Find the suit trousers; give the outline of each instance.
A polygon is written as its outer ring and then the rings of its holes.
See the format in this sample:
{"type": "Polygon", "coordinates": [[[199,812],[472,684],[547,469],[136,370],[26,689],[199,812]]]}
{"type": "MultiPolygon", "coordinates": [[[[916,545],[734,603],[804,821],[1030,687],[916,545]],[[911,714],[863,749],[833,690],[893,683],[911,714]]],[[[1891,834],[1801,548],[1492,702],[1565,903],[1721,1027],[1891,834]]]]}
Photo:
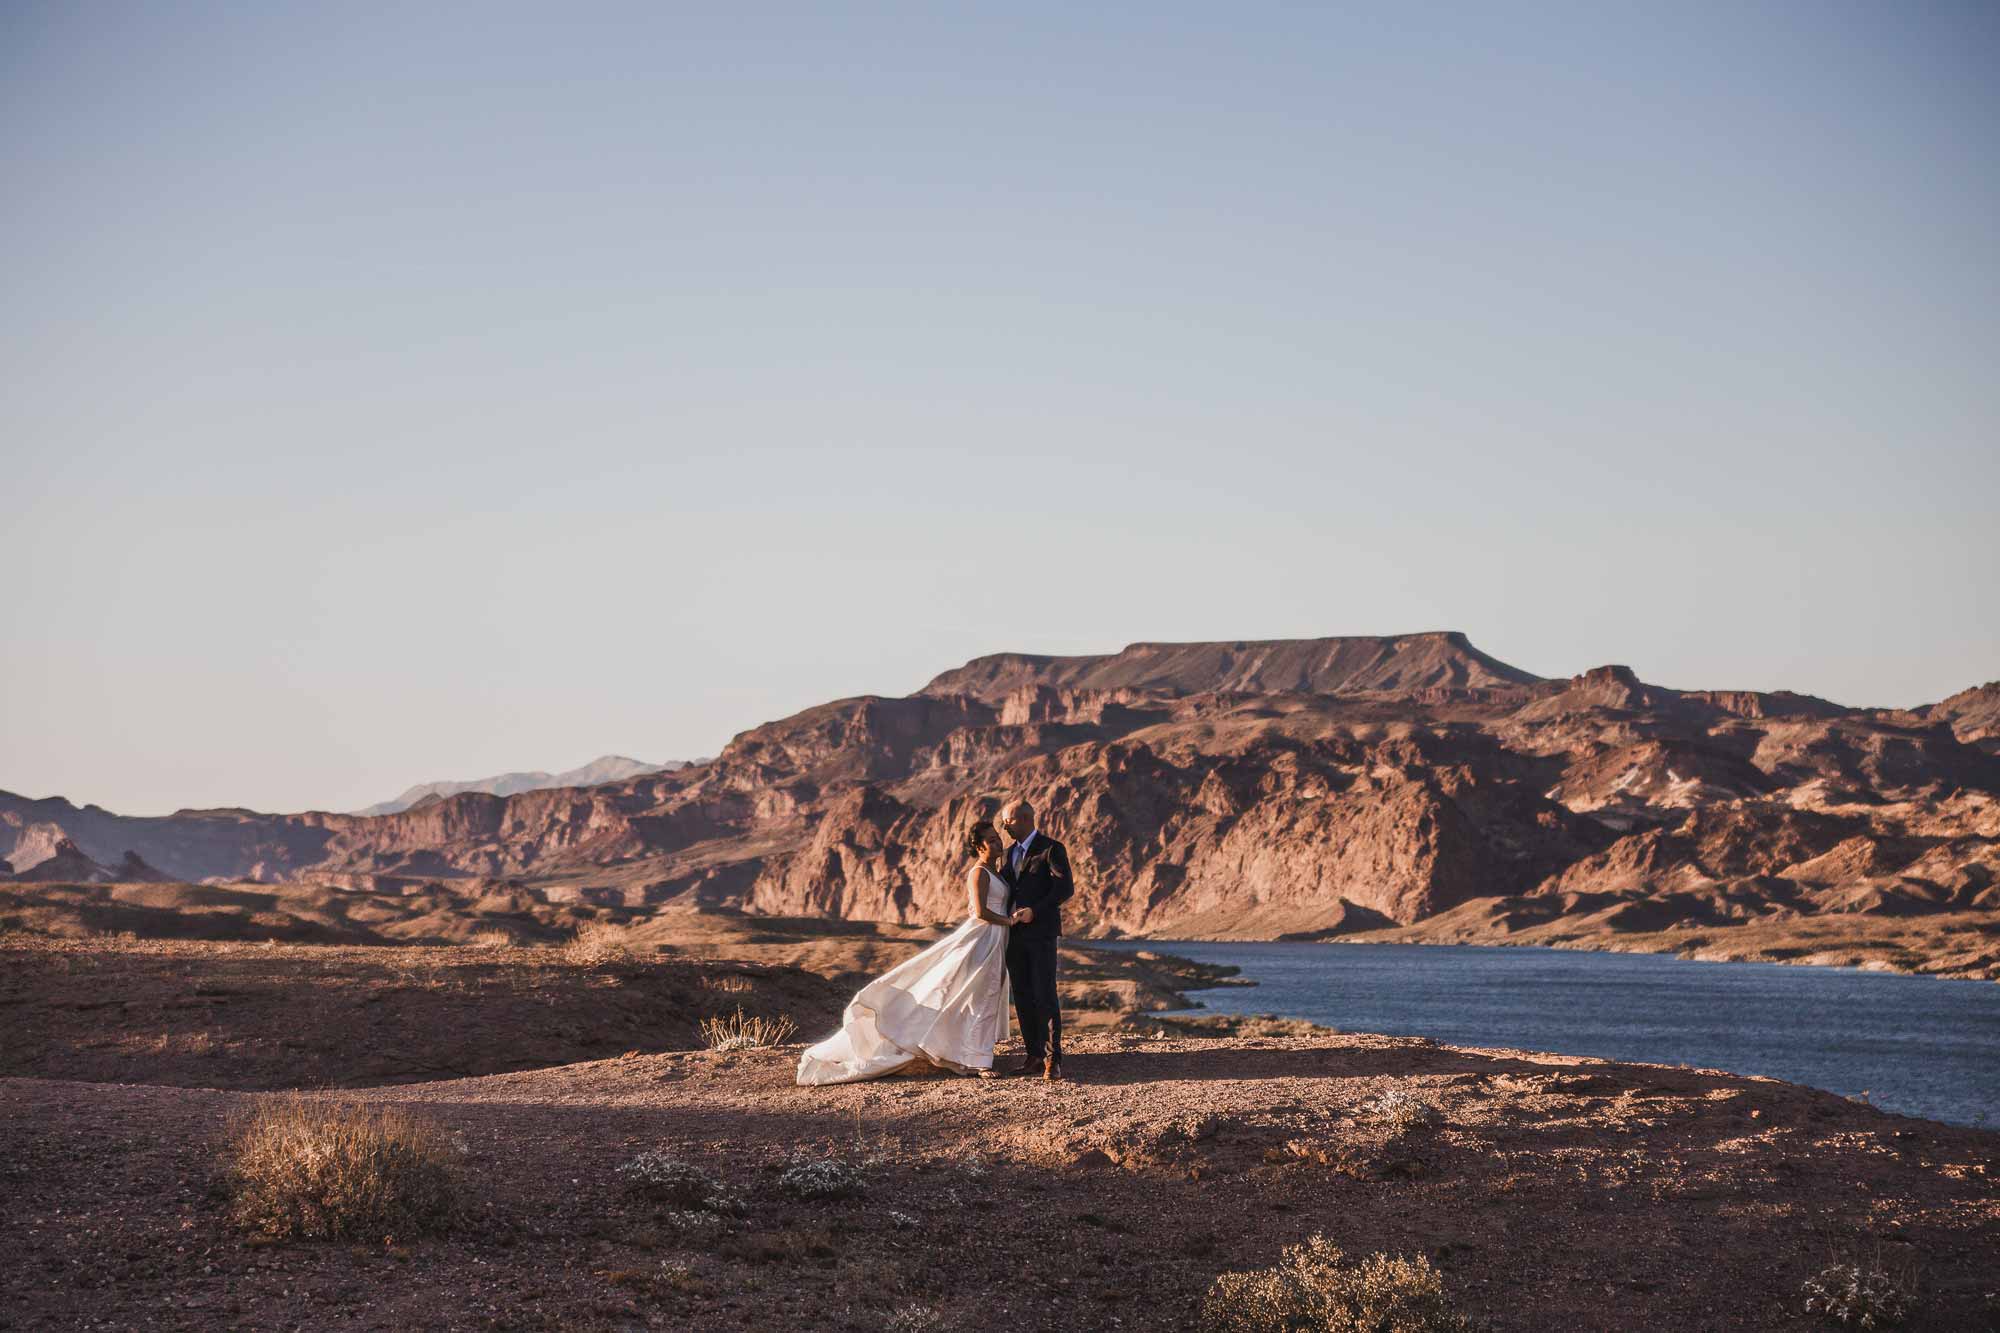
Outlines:
{"type": "Polygon", "coordinates": [[[1062,1055],[1061,1018],[1057,987],[1058,940],[1053,937],[1035,939],[1023,938],[1017,929],[1009,938],[1006,961],[1018,1020],[1029,1060],[1034,1061],[1050,1058],[1060,1061],[1062,1055]]]}

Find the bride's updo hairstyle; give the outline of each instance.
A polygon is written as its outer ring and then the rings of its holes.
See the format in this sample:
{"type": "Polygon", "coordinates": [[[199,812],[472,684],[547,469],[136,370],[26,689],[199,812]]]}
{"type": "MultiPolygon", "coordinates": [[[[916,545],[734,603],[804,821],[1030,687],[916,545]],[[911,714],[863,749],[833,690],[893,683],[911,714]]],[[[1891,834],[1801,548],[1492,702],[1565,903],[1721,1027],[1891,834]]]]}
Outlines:
{"type": "Polygon", "coordinates": [[[997,840],[999,835],[995,826],[990,820],[979,820],[970,825],[965,834],[962,843],[962,851],[968,859],[978,860],[983,857],[989,836],[997,840]]]}

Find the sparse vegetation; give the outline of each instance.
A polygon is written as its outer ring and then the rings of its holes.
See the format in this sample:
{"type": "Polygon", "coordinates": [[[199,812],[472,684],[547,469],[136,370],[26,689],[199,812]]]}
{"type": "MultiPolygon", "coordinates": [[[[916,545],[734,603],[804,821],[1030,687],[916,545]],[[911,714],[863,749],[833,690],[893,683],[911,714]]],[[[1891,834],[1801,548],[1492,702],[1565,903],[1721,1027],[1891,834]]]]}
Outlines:
{"type": "Polygon", "coordinates": [[[866,1185],[866,1173],[861,1167],[836,1157],[818,1158],[800,1154],[794,1156],[779,1177],[779,1188],[798,1199],[808,1201],[820,1201],[847,1198],[862,1192],[866,1185]]]}
{"type": "Polygon", "coordinates": [[[796,1033],[796,1026],[790,1018],[783,1015],[773,1018],[747,1016],[739,1005],[733,1015],[712,1017],[702,1020],[700,1028],[704,1040],[709,1049],[717,1051],[736,1051],[782,1045],[796,1033]]]}
{"type": "Polygon", "coordinates": [[[1884,1271],[1849,1263],[1829,1266],[1803,1284],[1804,1311],[1836,1326],[1866,1330],[1889,1328],[1902,1324],[1912,1305],[1909,1291],[1884,1271]]]}
{"type": "MultiPolygon", "coordinates": [[[[656,1215],[654,1220],[659,1227],[683,1246],[705,1247],[725,1234],[729,1225],[720,1213],[699,1208],[670,1211],[656,1215]]],[[[716,1199],[731,1204],[735,1201],[717,1194],[716,1199]]]]}
{"type": "Polygon", "coordinates": [[[232,1219],[246,1230],[271,1239],[345,1239],[377,1241],[447,1229],[458,1211],[458,1188],[454,1165],[458,1150],[446,1134],[431,1123],[394,1108],[373,1108],[301,1099],[268,1101],[249,1119],[237,1138],[231,1167],[232,1219]]]}
{"type": "Polygon", "coordinates": [[[1375,1119],[1388,1127],[1392,1134],[1399,1136],[1436,1123],[1441,1117],[1436,1106],[1424,1098],[1400,1089],[1393,1089],[1377,1098],[1368,1109],[1375,1119]]]}
{"type": "Polygon", "coordinates": [[[884,1325],[885,1333],[939,1333],[945,1326],[942,1315],[933,1307],[918,1305],[910,1305],[895,1310],[884,1325]]]}
{"type": "Polygon", "coordinates": [[[483,928],[473,932],[469,938],[469,943],[474,947],[489,949],[510,948],[516,946],[516,940],[510,932],[497,928],[483,928]]]}
{"type": "Polygon", "coordinates": [[[590,921],[579,925],[568,939],[555,947],[562,962],[575,966],[592,966],[623,959],[630,955],[624,929],[608,921],[590,921]]]}
{"type": "Polygon", "coordinates": [[[741,1210],[740,1200],[728,1191],[713,1174],[695,1165],[656,1151],[649,1150],[620,1165],[615,1171],[628,1190],[657,1202],[673,1204],[682,1209],[702,1210],[712,1213],[733,1213],[741,1210]]]}
{"type": "Polygon", "coordinates": [[[1465,1333],[1471,1326],[1453,1307],[1437,1270],[1424,1258],[1373,1254],[1353,1264],[1325,1236],[1315,1235],[1301,1244],[1284,1248],[1279,1264],[1265,1270],[1221,1274],[1210,1287],[1202,1311],[1202,1325],[1213,1333],[1465,1333]]]}

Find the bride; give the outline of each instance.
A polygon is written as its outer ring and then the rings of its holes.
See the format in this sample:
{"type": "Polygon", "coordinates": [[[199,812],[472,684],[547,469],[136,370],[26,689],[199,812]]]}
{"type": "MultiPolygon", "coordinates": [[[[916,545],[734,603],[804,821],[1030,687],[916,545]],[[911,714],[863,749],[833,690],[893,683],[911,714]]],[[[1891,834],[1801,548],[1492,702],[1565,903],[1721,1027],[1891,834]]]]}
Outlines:
{"type": "Polygon", "coordinates": [[[981,820],[970,827],[963,842],[963,853],[972,860],[965,879],[969,917],[952,933],[863,987],[845,1008],[840,1030],[802,1053],[795,1080],[802,1085],[836,1084],[877,1078],[926,1062],[962,1073],[990,1072],[996,1045],[1006,1034],[1010,1006],[1006,954],[1010,917],[1005,913],[1010,887],[997,871],[1005,856],[1002,841],[993,823],[981,820]]]}

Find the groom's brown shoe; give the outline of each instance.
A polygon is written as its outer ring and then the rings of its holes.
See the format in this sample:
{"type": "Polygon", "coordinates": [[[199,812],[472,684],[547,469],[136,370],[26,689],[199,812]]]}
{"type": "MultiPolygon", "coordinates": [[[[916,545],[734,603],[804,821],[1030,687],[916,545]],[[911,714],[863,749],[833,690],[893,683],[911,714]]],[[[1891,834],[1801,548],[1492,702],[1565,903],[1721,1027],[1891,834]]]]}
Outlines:
{"type": "Polygon", "coordinates": [[[1043,1070],[1043,1077],[1045,1081],[1056,1082],[1063,1081],[1064,1077],[1060,1060],[1056,1058],[1049,1058],[1043,1070]]]}
{"type": "Polygon", "coordinates": [[[1043,1061],[1030,1057],[1024,1059],[1018,1064],[1010,1065],[1004,1069],[996,1068],[996,1075],[1002,1077],[1029,1076],[1041,1071],[1043,1067],[1043,1061]]]}

